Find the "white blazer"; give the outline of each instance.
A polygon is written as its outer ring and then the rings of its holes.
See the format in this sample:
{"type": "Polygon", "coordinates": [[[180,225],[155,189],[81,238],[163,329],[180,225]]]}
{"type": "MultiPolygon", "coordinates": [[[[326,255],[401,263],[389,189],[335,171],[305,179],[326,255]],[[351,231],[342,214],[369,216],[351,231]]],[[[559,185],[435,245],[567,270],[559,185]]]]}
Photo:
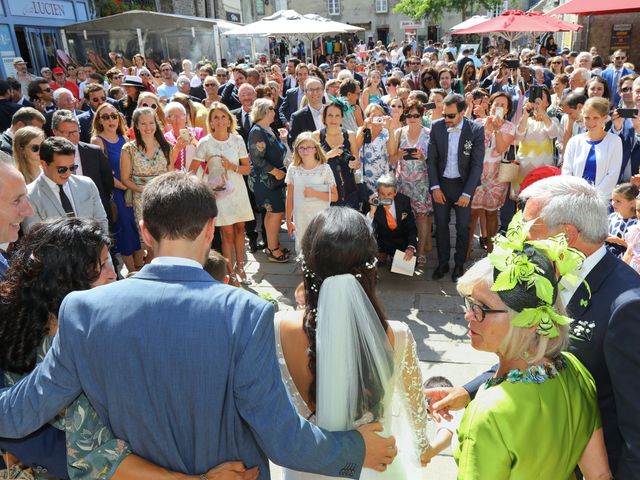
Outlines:
{"type": "MultiPolygon", "coordinates": [[[[594,185],[600,195],[606,202],[610,202],[612,191],[618,181],[621,172],[623,151],[620,136],[607,132],[603,140],[595,146],[596,160],[596,176],[594,185]]],[[[580,134],[570,138],[565,149],[561,174],[582,177],[591,146],[586,139],[586,134],[580,134]]]]}

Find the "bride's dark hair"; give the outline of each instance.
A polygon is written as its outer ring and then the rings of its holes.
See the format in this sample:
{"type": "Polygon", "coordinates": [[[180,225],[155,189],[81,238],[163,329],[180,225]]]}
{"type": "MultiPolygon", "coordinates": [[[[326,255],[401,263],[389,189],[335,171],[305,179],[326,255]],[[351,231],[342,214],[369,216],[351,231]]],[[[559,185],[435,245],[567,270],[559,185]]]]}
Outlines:
{"type": "Polygon", "coordinates": [[[379,317],[382,327],[386,330],[388,325],[376,292],[377,270],[371,267],[377,255],[377,244],[371,228],[363,216],[351,208],[343,207],[331,207],[318,213],[310,223],[302,240],[302,251],[306,270],[313,273],[304,277],[306,304],[304,315],[304,331],[309,341],[309,367],[313,376],[309,391],[309,399],[314,411],[316,399],[316,318],[320,287],[323,280],[331,276],[351,273],[358,279],[379,317]]]}
{"type": "Polygon", "coordinates": [[[37,350],[44,337],[49,334],[49,315],[57,316],[62,301],[69,292],[89,289],[100,275],[100,264],[102,249],[111,245],[108,235],[95,220],[72,217],[53,220],[36,224],[22,240],[20,246],[13,256],[5,280],[0,283],[0,336],[3,340],[3,347],[0,351],[0,368],[17,373],[28,373],[35,367],[37,350]]]}

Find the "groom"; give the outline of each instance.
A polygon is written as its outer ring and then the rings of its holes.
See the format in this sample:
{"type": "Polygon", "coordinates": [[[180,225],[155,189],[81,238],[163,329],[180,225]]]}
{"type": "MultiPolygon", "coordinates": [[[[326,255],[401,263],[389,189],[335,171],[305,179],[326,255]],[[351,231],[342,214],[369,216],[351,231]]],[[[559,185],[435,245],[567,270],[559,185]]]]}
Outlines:
{"type": "Polygon", "coordinates": [[[144,241],[152,246],[157,257],[134,277],[99,288],[70,294],[60,307],[58,333],[45,359],[33,372],[13,388],[0,394],[0,436],[20,438],[54,417],[84,391],[103,421],[117,437],[126,440],[137,454],[161,466],[191,475],[207,471],[210,467],[229,460],[242,461],[247,467],[259,466],[261,480],[269,478],[268,458],[288,468],[332,476],[359,478],[363,465],[383,472],[396,454],[395,439],[385,439],[375,434],[382,426],[369,424],[355,431],[331,433],[312,425],[298,415],[285,390],[275,353],[272,306],[258,297],[217,282],[202,269],[213,235],[217,209],[210,189],[195,177],[175,172],[157,177],[144,188],[141,230],[144,241]]]}

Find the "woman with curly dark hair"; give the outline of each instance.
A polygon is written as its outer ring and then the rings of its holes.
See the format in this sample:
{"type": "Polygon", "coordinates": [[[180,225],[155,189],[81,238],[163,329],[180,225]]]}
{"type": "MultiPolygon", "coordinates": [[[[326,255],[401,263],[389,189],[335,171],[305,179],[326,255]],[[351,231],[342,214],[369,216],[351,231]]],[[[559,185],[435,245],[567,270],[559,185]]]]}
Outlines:
{"type": "MultiPolygon", "coordinates": [[[[415,342],[407,325],[401,322],[391,322],[386,320],[376,293],[376,264],[377,244],[369,224],[361,214],[351,208],[331,207],[318,213],[310,223],[302,240],[301,268],[304,274],[305,310],[279,313],[275,323],[276,346],[282,377],[299,414],[318,425],[340,432],[374,420],[383,424],[386,434],[396,436],[399,454],[384,474],[363,470],[360,479],[385,478],[400,480],[420,477],[419,462],[426,459],[430,447],[426,432],[427,411],[423,403],[421,374],[417,359],[415,342]]],[[[317,479],[326,477],[286,471],[286,479],[317,479]]]]}
{"type": "MultiPolygon", "coordinates": [[[[114,281],[116,277],[109,255],[110,238],[96,221],[74,217],[36,224],[27,234],[13,257],[4,281],[0,285],[0,336],[3,340],[3,347],[0,351],[0,366],[4,371],[5,386],[11,386],[28,373],[42,360],[51,346],[57,330],[57,314],[63,300],[70,292],[90,289],[114,281]]],[[[203,478],[178,474],[156,466],[133,454],[125,442],[116,438],[101,422],[85,395],[81,395],[50,424],[66,433],[67,471],[71,480],[110,479],[116,480],[145,479],[203,478]]],[[[34,478],[51,480],[51,476],[34,471],[34,478]]],[[[11,446],[0,439],[0,447],[11,450],[11,446]]],[[[16,473],[17,465],[7,465],[16,473]]]]}

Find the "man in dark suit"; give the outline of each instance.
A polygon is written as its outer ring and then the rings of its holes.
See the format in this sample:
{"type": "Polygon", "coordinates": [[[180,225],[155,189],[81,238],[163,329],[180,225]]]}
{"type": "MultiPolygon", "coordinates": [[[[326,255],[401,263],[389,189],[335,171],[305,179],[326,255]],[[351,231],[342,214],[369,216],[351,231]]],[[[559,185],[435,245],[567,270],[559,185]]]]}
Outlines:
{"type": "Polygon", "coordinates": [[[291,117],[294,113],[300,109],[300,105],[304,94],[304,89],[305,83],[309,76],[309,71],[306,64],[299,64],[296,68],[296,78],[298,83],[297,87],[287,90],[284,96],[284,100],[278,112],[282,123],[287,128],[289,129],[291,117]]]}
{"type": "Polygon", "coordinates": [[[109,161],[99,147],[88,143],[80,142],[79,122],[70,112],[63,110],[55,112],[52,123],[52,130],[54,135],[63,137],[70,141],[75,147],[75,162],[79,167],[75,174],[91,178],[97,187],[102,205],[106,213],[109,224],[113,223],[110,200],[114,187],[114,179],[109,161]]]}
{"type": "Polygon", "coordinates": [[[300,133],[307,131],[313,132],[322,128],[322,118],[323,100],[324,92],[321,81],[315,77],[311,77],[305,83],[305,88],[304,93],[308,101],[307,106],[294,113],[291,118],[288,140],[290,147],[293,147],[296,139],[300,133]]]}
{"type": "Polygon", "coordinates": [[[421,62],[419,58],[415,56],[411,56],[407,61],[405,65],[409,65],[409,72],[404,78],[412,90],[421,90],[421,75],[420,70],[421,66],[421,62]]]}
{"type": "Polygon", "coordinates": [[[377,193],[370,203],[370,209],[368,216],[372,220],[379,251],[378,260],[383,263],[390,254],[392,258],[396,250],[405,252],[405,260],[409,260],[414,256],[417,246],[417,229],[409,198],[405,195],[397,192],[397,183],[393,174],[385,174],[377,180],[377,193]]]}
{"type": "Polygon", "coordinates": [[[233,81],[229,82],[222,87],[219,93],[221,96],[221,102],[227,106],[231,111],[241,107],[241,103],[238,98],[238,88],[247,81],[247,74],[246,70],[240,67],[234,67],[232,71],[233,81]]]}
{"type": "Polygon", "coordinates": [[[34,104],[27,99],[23,94],[22,90],[22,86],[19,81],[12,77],[8,77],[7,80],[10,86],[11,100],[16,103],[22,107],[34,107],[34,104]]]}
{"type": "Polygon", "coordinates": [[[53,98],[57,108],[56,110],[47,112],[45,114],[45,120],[44,131],[46,136],[48,137],[53,135],[51,128],[52,118],[55,112],[61,110],[65,110],[71,112],[76,118],[84,112],[76,109],[76,100],[71,91],[63,87],[60,87],[54,91],[53,98]]]}
{"type": "Polygon", "coordinates": [[[300,62],[299,58],[292,58],[288,60],[287,69],[287,75],[284,80],[283,89],[284,93],[285,92],[290,89],[299,86],[296,77],[296,69],[300,62]]]}
{"type": "Polygon", "coordinates": [[[11,120],[13,116],[21,107],[21,106],[11,100],[11,91],[10,84],[5,80],[0,80],[0,132],[3,132],[11,126],[11,120]]]}
{"type": "Polygon", "coordinates": [[[364,87],[364,82],[363,78],[359,73],[355,72],[355,70],[357,63],[357,58],[355,54],[350,54],[345,57],[345,61],[346,67],[352,74],[354,79],[359,83],[361,89],[365,88],[364,87]]]}
{"type": "Polygon", "coordinates": [[[466,260],[466,250],[470,233],[470,208],[471,198],[480,181],[485,151],[484,127],[465,119],[463,115],[466,107],[465,99],[460,95],[454,94],[446,97],[444,101],[444,119],[436,121],[433,125],[430,139],[427,162],[431,193],[433,197],[437,240],[438,265],[433,274],[433,279],[441,279],[449,271],[450,243],[449,225],[451,209],[455,209],[456,227],[455,265],[451,276],[454,283],[463,273],[463,267],[466,260]]]}
{"type": "Polygon", "coordinates": [[[107,92],[103,86],[99,84],[88,84],[84,90],[84,98],[86,103],[89,107],[89,109],[77,116],[80,128],[80,141],[88,144],[91,140],[93,127],[92,126],[94,114],[97,109],[104,103],[108,101],[107,92]]]}
{"type": "MultiPolygon", "coordinates": [[[[528,235],[532,239],[546,238],[564,232],[570,246],[579,250],[587,256],[581,268],[576,272],[581,281],[575,286],[567,284],[558,297],[573,320],[571,327],[572,340],[569,349],[588,369],[595,379],[609,465],[614,478],[633,479],[640,478],[640,450],[635,446],[640,445],[640,377],[634,373],[640,369],[638,350],[640,343],[640,327],[638,313],[640,309],[640,276],[630,267],[607,251],[603,245],[607,237],[607,205],[599,196],[595,188],[581,178],[563,175],[540,180],[521,192],[520,199],[525,202],[524,221],[535,221],[528,235]]],[[[438,400],[432,407],[438,412],[445,408],[457,409],[465,405],[480,387],[495,371],[495,366],[493,371],[487,372],[462,387],[455,387],[449,391],[427,392],[433,400],[438,400]]]]}
{"type": "Polygon", "coordinates": [[[615,107],[619,105],[620,101],[619,82],[622,77],[634,73],[634,71],[624,67],[624,64],[627,60],[627,56],[624,50],[616,50],[611,57],[613,64],[603,71],[602,71],[601,75],[607,82],[609,86],[613,105],[615,107]]]}

